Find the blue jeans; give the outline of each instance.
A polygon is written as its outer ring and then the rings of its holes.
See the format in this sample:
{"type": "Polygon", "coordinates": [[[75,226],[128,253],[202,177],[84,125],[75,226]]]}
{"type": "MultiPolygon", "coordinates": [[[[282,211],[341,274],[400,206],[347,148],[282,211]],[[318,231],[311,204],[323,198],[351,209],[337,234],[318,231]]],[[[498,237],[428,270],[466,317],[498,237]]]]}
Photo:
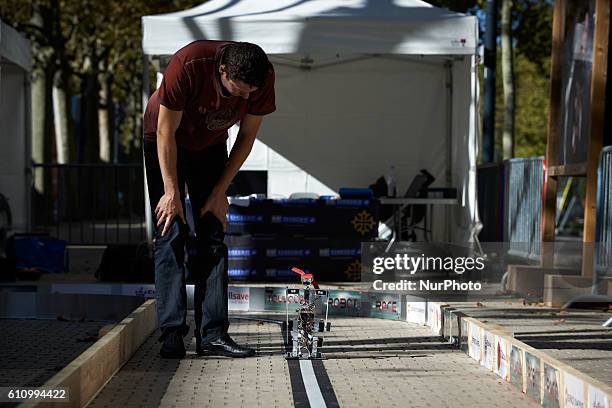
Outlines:
{"type": "MultiPolygon", "coordinates": [[[[227,300],[228,272],[228,250],[224,242],[224,232],[222,223],[210,212],[200,217],[199,212],[221,175],[227,161],[227,152],[225,144],[205,148],[199,151],[189,151],[177,146],[177,176],[182,206],[185,212],[185,183],[189,194],[195,227],[195,236],[192,243],[196,256],[189,260],[190,272],[195,284],[194,299],[195,329],[196,343],[206,344],[226,334],[229,326],[227,300]]],[[[154,224],[154,252],[157,319],[163,337],[172,330],[179,330],[185,335],[189,329],[186,323],[187,308],[186,301],[186,281],[185,246],[189,231],[187,226],[179,217],[175,217],[165,236],[162,236],[163,224],[158,227],[154,224]]],[[[156,142],[144,141],[144,153],[150,202],[153,215],[156,207],[164,193],[163,182],[157,154],[156,142]]]]}

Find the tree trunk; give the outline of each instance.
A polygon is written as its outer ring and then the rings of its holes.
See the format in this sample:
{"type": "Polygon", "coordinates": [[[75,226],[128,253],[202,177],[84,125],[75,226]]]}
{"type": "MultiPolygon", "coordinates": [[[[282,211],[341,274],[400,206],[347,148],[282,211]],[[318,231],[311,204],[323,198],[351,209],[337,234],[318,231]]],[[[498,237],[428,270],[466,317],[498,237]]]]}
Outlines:
{"type": "MultiPolygon", "coordinates": [[[[53,73],[52,69],[48,67],[43,70],[37,70],[33,76],[31,87],[32,100],[31,111],[32,118],[31,145],[32,162],[36,164],[48,164],[52,162],[52,146],[53,126],[51,100],[53,73]]],[[[51,172],[45,168],[33,168],[33,182],[32,201],[33,221],[34,225],[50,225],[53,219],[52,214],[53,204],[51,199],[52,189],[51,172]]]]}
{"type": "Polygon", "coordinates": [[[85,74],[82,84],[82,97],[81,101],[82,107],[80,145],[81,161],[85,163],[94,163],[99,162],[99,128],[98,117],[99,95],[99,86],[96,73],[90,73],[85,74]]]}
{"type": "MultiPolygon", "coordinates": [[[[31,111],[32,121],[31,138],[31,153],[33,162],[37,164],[50,163],[51,159],[52,120],[51,99],[51,93],[54,74],[54,69],[53,64],[48,63],[39,68],[35,69],[33,73],[31,87],[31,111]]],[[[37,169],[33,175],[34,191],[35,194],[44,194],[48,186],[48,177],[43,169],[37,169]]],[[[48,16],[41,11],[40,7],[33,7],[30,23],[31,24],[42,29],[48,30],[49,21],[48,16]]],[[[38,48],[36,51],[42,51],[38,48]]]]}
{"type": "Polygon", "coordinates": [[[501,21],[501,37],[502,59],[503,92],[504,96],[504,118],[502,142],[503,158],[508,159],[514,157],[514,131],[515,111],[513,59],[511,28],[511,22],[512,0],[502,0],[501,21]]]}
{"type": "Polygon", "coordinates": [[[111,162],[111,143],[110,132],[112,125],[109,115],[109,111],[111,103],[109,96],[109,87],[104,75],[100,75],[100,104],[98,107],[99,133],[99,156],[101,161],[107,163],[111,162]]]}
{"type": "MultiPolygon", "coordinates": [[[[113,103],[112,85],[113,77],[111,73],[105,73],[100,75],[99,79],[100,89],[100,104],[98,108],[99,128],[99,134],[100,140],[99,145],[100,157],[100,161],[108,163],[114,160],[114,156],[115,126],[115,107],[113,103]]],[[[104,67],[101,71],[107,71],[109,67],[104,67]]]]}
{"type": "Polygon", "coordinates": [[[69,112],[67,104],[67,94],[61,71],[57,71],[54,78],[52,94],[54,122],[57,162],[59,164],[65,164],[70,162],[69,129],[69,112]]]}
{"type": "MultiPolygon", "coordinates": [[[[32,98],[31,114],[32,116],[32,139],[31,143],[32,159],[34,163],[39,164],[48,162],[48,156],[45,142],[47,139],[47,120],[46,116],[47,106],[47,76],[45,71],[42,70],[34,75],[31,86],[32,98]]],[[[41,194],[45,192],[45,185],[42,170],[34,172],[34,185],[35,191],[41,194]]]]}

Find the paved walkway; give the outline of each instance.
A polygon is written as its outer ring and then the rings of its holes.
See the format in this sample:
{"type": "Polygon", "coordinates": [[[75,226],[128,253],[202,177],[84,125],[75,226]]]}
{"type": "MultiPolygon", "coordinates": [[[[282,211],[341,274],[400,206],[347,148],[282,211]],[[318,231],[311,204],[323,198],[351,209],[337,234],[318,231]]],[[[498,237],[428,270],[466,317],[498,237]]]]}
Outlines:
{"type": "MultiPolygon", "coordinates": [[[[0,387],[39,387],[81,354],[97,340],[97,333],[103,323],[87,321],[82,322],[72,321],[21,319],[0,319],[0,387]]],[[[2,407],[16,407],[19,403],[0,403],[2,407]]]]}
{"type": "Polygon", "coordinates": [[[103,323],[87,321],[82,322],[53,320],[15,319],[0,319],[0,387],[39,387],[93,344],[97,339],[98,330],[102,327],[103,323]]]}
{"type": "MultiPolygon", "coordinates": [[[[322,362],[340,407],[491,407],[537,407],[536,403],[476,363],[464,354],[432,336],[428,328],[400,322],[375,319],[333,318],[332,329],[325,340],[324,349],[327,359],[322,362]]],[[[214,407],[280,407],[303,406],[303,400],[294,405],[295,381],[293,387],[287,362],[282,356],[283,342],[279,325],[268,322],[234,319],[229,332],[236,341],[256,347],[258,351],[257,357],[245,359],[203,358],[195,356],[195,342],[192,337],[187,356],[184,360],[163,360],[158,357],[157,333],[151,336],[128,363],[111,380],[89,407],[181,407],[185,406],[214,407]]],[[[271,316],[280,320],[284,316],[271,316]]]]}

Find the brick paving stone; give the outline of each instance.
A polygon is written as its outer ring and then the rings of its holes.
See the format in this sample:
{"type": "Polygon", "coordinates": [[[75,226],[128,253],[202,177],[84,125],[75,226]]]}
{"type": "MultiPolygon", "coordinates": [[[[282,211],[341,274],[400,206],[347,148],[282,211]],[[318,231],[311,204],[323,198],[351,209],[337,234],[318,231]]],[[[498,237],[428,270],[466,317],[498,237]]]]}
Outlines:
{"type": "MultiPolygon", "coordinates": [[[[161,359],[158,354],[160,343],[156,342],[160,331],[155,332],[138,350],[130,360],[110,381],[91,403],[89,407],[141,406],[146,407],[237,407],[241,406],[256,407],[293,407],[293,401],[288,368],[282,353],[283,343],[279,325],[271,323],[231,319],[230,334],[236,342],[256,348],[258,354],[255,358],[235,359],[220,357],[198,357],[195,353],[195,339],[191,334],[186,337],[187,355],[183,360],[169,360],[161,359]]],[[[193,316],[190,312],[188,324],[194,328],[193,316]]]]}
{"type": "MultiPolygon", "coordinates": [[[[458,407],[536,407],[536,403],[470,359],[464,354],[432,336],[428,328],[401,322],[374,319],[334,318],[332,331],[327,334],[324,350],[327,358],[324,362],[341,407],[458,407]]],[[[238,342],[257,347],[258,357],[245,359],[203,358],[195,356],[195,341],[192,337],[187,356],[184,360],[163,360],[158,357],[157,333],[151,336],[132,358],[95,398],[90,407],[140,406],[145,407],[234,407],[238,406],[261,407],[293,407],[293,402],[288,369],[282,354],[282,340],[278,324],[241,320],[232,320],[229,333],[238,342]]]]}
{"type": "Polygon", "coordinates": [[[324,363],[341,407],[372,407],[376,406],[393,407],[536,407],[538,404],[450,345],[431,335],[430,328],[402,322],[363,318],[334,318],[332,330],[325,339],[324,346],[325,358],[324,363]]]}
{"type": "MultiPolygon", "coordinates": [[[[98,329],[107,323],[86,321],[82,322],[71,321],[24,319],[0,319],[0,387],[40,387],[48,380],[93,344],[93,341],[83,341],[87,338],[98,333],[98,329]]],[[[18,404],[5,403],[1,406],[15,406],[18,404]]]]}
{"type": "Polygon", "coordinates": [[[50,320],[18,319],[0,319],[0,383],[0,387],[15,386],[37,387],[41,385],[92,345],[94,341],[82,341],[93,335],[97,335],[98,329],[105,323],[50,320]]]}

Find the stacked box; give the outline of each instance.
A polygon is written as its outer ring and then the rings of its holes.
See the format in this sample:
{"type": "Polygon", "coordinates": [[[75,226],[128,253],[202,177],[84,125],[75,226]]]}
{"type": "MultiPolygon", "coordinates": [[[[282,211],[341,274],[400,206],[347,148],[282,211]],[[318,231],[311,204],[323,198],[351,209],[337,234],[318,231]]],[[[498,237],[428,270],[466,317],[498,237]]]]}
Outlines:
{"type": "Polygon", "coordinates": [[[334,200],[308,199],[290,200],[250,199],[247,205],[230,205],[228,213],[228,221],[227,234],[276,234],[283,236],[328,237],[333,236],[352,237],[356,239],[365,240],[376,237],[378,233],[378,204],[377,200],[361,199],[340,199],[334,200]]]}
{"type": "Polygon", "coordinates": [[[297,266],[309,273],[314,273],[319,281],[358,281],[361,276],[361,241],[336,238],[332,239],[271,236],[242,235],[240,236],[226,236],[226,242],[229,254],[229,275],[233,278],[256,280],[298,280],[298,276],[290,270],[293,266],[297,266]]]}

